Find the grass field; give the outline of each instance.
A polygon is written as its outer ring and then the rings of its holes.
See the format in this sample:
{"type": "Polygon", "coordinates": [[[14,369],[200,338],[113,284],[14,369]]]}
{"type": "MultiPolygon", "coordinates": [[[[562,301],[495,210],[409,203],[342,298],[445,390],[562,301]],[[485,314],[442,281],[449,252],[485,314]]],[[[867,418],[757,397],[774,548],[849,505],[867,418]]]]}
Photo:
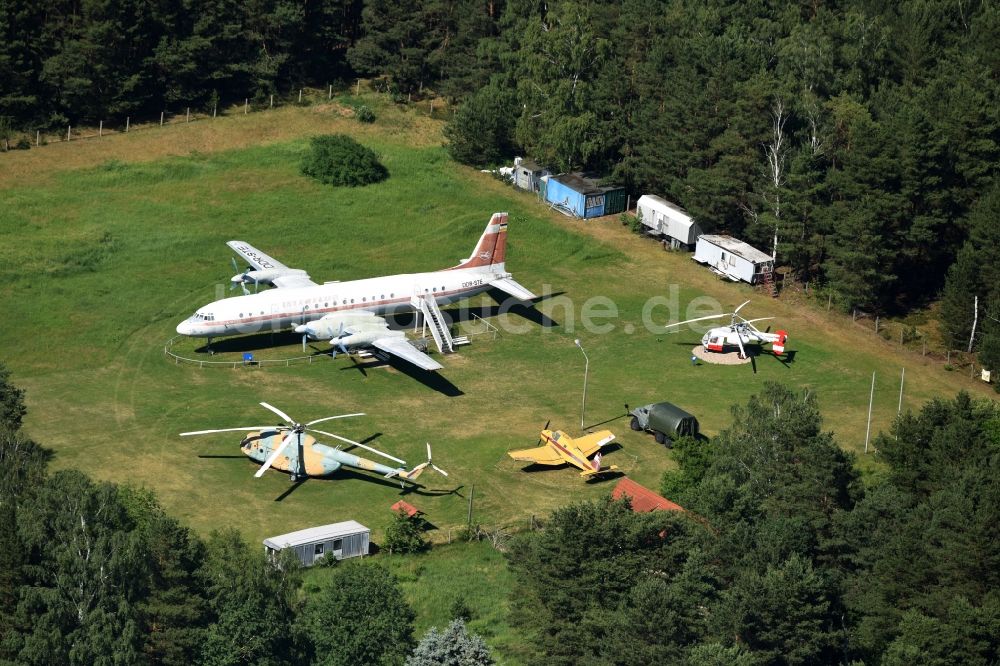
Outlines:
{"type": "MultiPolygon", "coordinates": [[[[730,410],[772,378],[818,392],[827,425],[852,452],[863,450],[871,373],[877,371],[873,428],[887,428],[896,412],[900,371],[906,367],[904,409],[963,388],[987,396],[986,387],[852,327],[850,319],[786,298],[773,301],[745,286],[722,283],[683,254],[664,253],[657,244],[635,237],[614,219],[584,222],[567,219],[488,176],[453,164],[442,147],[439,124],[386,106],[373,126],[363,126],[326,107],[291,109],[0,156],[0,219],[3,358],[28,396],[27,432],[56,451],[55,468],[78,468],[98,478],[149,486],[169,510],[201,532],[235,524],[251,540],[316,524],[355,518],[373,528],[375,541],[393,518],[388,507],[402,495],[398,484],[350,473],[308,482],[289,495],[287,476],[272,472],[255,481],[253,464],[236,456],[238,437],[178,438],[179,431],[250,424],[271,416],[255,404],[266,399],[303,420],[360,409],[369,416],[342,423],[342,433],[419,463],[425,441],[434,444],[435,460],[451,477],[425,476],[427,487],[405,494],[441,531],[464,524],[473,485],[476,523],[515,525],[568,502],[609,493],[612,483],[585,483],[571,470],[524,471],[504,451],[533,445],[544,422],[578,435],[585,359],[572,341],[579,337],[591,360],[585,421],[616,431],[621,447],[606,457],[638,482],[655,488],[672,459],[651,437],[629,431],[621,406],[668,399],[696,414],[710,436],[730,424],[730,410]],[[537,307],[556,323],[544,325],[509,314],[494,321],[522,329],[493,341],[484,336],[444,360],[441,382],[422,382],[392,366],[358,370],[348,357],[286,367],[221,369],[172,364],[162,352],[178,321],[212,299],[233,273],[225,240],[242,238],[322,281],[442,268],[469,254],[492,211],[510,210],[508,269],[528,288],[553,295],[537,307]],[[649,298],[674,296],[683,318],[692,299],[706,296],[728,309],[751,297],[746,314],[771,317],[790,333],[796,361],[786,366],[765,356],[756,367],[691,366],[687,358],[702,333],[652,334],[642,327],[642,312],[649,298]],[[380,153],[392,176],[382,184],[359,189],[329,189],[299,175],[298,165],[310,135],[347,131],[380,153]],[[581,309],[592,296],[607,297],[618,309],[608,334],[581,327],[581,309]]],[[[298,341],[258,353],[297,356],[298,341]]],[[[194,355],[197,345],[182,341],[177,348],[194,355]]],[[[653,315],[665,324],[669,310],[661,306],[653,315]]],[[[419,621],[444,623],[431,612],[419,621]]],[[[862,470],[872,467],[871,457],[860,457],[862,470]]],[[[239,344],[222,356],[239,358],[239,344]]],[[[471,305],[489,311],[489,298],[471,305]]]]}

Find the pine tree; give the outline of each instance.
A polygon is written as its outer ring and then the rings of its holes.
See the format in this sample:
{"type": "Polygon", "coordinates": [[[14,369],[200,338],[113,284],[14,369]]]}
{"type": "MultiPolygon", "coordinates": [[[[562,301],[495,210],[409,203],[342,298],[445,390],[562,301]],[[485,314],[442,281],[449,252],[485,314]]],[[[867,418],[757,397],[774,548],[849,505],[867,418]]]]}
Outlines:
{"type": "Polygon", "coordinates": [[[468,631],[463,619],[454,619],[443,632],[433,626],[421,640],[406,661],[406,666],[491,666],[495,663],[485,642],[477,635],[468,631]]]}

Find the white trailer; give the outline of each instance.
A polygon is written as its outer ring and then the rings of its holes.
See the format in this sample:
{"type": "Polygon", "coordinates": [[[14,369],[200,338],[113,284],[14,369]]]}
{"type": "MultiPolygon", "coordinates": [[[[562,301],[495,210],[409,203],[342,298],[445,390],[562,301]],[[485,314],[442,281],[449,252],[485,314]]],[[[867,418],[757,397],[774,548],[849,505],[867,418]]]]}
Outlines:
{"type": "Polygon", "coordinates": [[[310,566],[330,553],[338,560],[367,555],[369,550],[370,529],[355,521],[351,520],[343,522],[309,528],[286,534],[267,538],[263,542],[267,556],[273,561],[280,551],[291,548],[304,566],[310,566]]]}
{"type": "Polygon", "coordinates": [[[682,245],[690,247],[695,244],[702,231],[695,220],[681,207],[671,203],[658,196],[646,194],[640,197],[637,202],[637,213],[640,217],[641,223],[648,234],[663,237],[670,242],[672,247],[676,248],[682,245]]]}
{"type": "Polygon", "coordinates": [[[771,256],[737,239],[723,235],[702,235],[698,239],[693,260],[706,265],[717,274],[734,281],[742,281],[753,284],[763,281],[765,274],[770,274],[773,270],[773,260],[771,256]]]}

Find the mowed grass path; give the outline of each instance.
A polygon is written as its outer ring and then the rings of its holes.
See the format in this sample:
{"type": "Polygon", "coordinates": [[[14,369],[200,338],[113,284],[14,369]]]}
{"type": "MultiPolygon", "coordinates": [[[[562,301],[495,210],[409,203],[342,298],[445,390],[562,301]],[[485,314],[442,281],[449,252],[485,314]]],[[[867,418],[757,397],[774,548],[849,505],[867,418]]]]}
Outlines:
{"type": "MultiPolygon", "coordinates": [[[[591,358],[586,424],[613,428],[622,447],[606,457],[634,479],[653,488],[672,460],[649,436],[629,432],[622,405],[668,399],[694,412],[710,435],[730,424],[730,410],[772,378],[818,391],[828,426],[848,450],[863,448],[870,376],[878,370],[874,428],[886,428],[895,414],[900,368],[907,366],[906,407],[964,388],[989,395],[979,384],[943,371],[829,315],[790,302],[772,301],[746,287],[722,283],[683,254],[662,253],[657,244],[634,237],[615,220],[583,222],[566,219],[486,175],[453,164],[440,144],[439,126],[386,107],[374,127],[360,126],[330,110],[296,109],[138,135],[0,157],[0,223],[3,356],[29,394],[28,432],[57,453],[55,467],[80,468],[95,477],[150,486],[170,510],[200,531],[235,525],[251,540],[320,523],[357,518],[379,533],[393,519],[388,505],[405,495],[444,531],[464,523],[473,485],[477,523],[518,523],[574,500],[607,494],[612,483],[585,483],[570,469],[527,472],[504,455],[508,449],[532,446],[545,422],[579,435],[584,359],[572,340],[579,337],[591,358]],[[240,237],[322,281],[443,268],[468,255],[492,211],[511,211],[508,267],[523,285],[556,295],[538,306],[558,324],[546,327],[509,314],[498,319],[522,330],[493,342],[483,338],[442,361],[451,392],[422,383],[395,368],[373,367],[361,373],[347,357],[284,368],[203,369],[167,362],[161,349],[178,322],[227,286],[232,270],[225,241],[240,237]],[[434,444],[435,461],[451,473],[447,479],[427,473],[425,489],[402,495],[397,484],[350,473],[308,482],[279,502],[290,483],[280,472],[255,480],[248,460],[201,456],[238,455],[238,436],[177,437],[184,430],[270,423],[273,417],[255,404],[264,399],[305,420],[348,411],[367,411],[367,417],[337,424],[345,436],[365,439],[413,464],[423,460],[424,441],[434,444]],[[762,357],[755,375],[749,367],[690,366],[689,351],[701,333],[650,334],[641,319],[649,298],[674,294],[683,318],[692,299],[706,295],[728,309],[752,297],[747,315],[777,317],[772,324],[789,330],[796,359],[789,367],[762,357]],[[381,154],[392,176],[385,183],[360,189],[332,189],[298,175],[309,134],[348,131],[381,154]],[[581,308],[598,295],[618,308],[608,334],[581,328],[581,308]],[[257,132],[265,143],[247,148],[247,132],[257,132]],[[200,151],[163,158],[185,144],[200,151]],[[73,149],[85,152],[94,166],[83,167],[73,149]]],[[[652,315],[664,324],[672,313],[662,305],[652,315]]],[[[297,354],[298,344],[266,354],[297,354]]]]}

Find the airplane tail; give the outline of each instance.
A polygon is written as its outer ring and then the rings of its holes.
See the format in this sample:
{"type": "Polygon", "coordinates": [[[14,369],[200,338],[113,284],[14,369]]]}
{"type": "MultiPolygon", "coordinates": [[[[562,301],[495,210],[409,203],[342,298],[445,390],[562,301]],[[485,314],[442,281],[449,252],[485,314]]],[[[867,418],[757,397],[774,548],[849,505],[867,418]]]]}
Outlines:
{"type": "Polygon", "coordinates": [[[472,254],[454,268],[459,269],[474,268],[490,266],[500,271],[504,271],[506,244],[506,235],[508,214],[504,212],[498,212],[493,214],[472,254]]]}

